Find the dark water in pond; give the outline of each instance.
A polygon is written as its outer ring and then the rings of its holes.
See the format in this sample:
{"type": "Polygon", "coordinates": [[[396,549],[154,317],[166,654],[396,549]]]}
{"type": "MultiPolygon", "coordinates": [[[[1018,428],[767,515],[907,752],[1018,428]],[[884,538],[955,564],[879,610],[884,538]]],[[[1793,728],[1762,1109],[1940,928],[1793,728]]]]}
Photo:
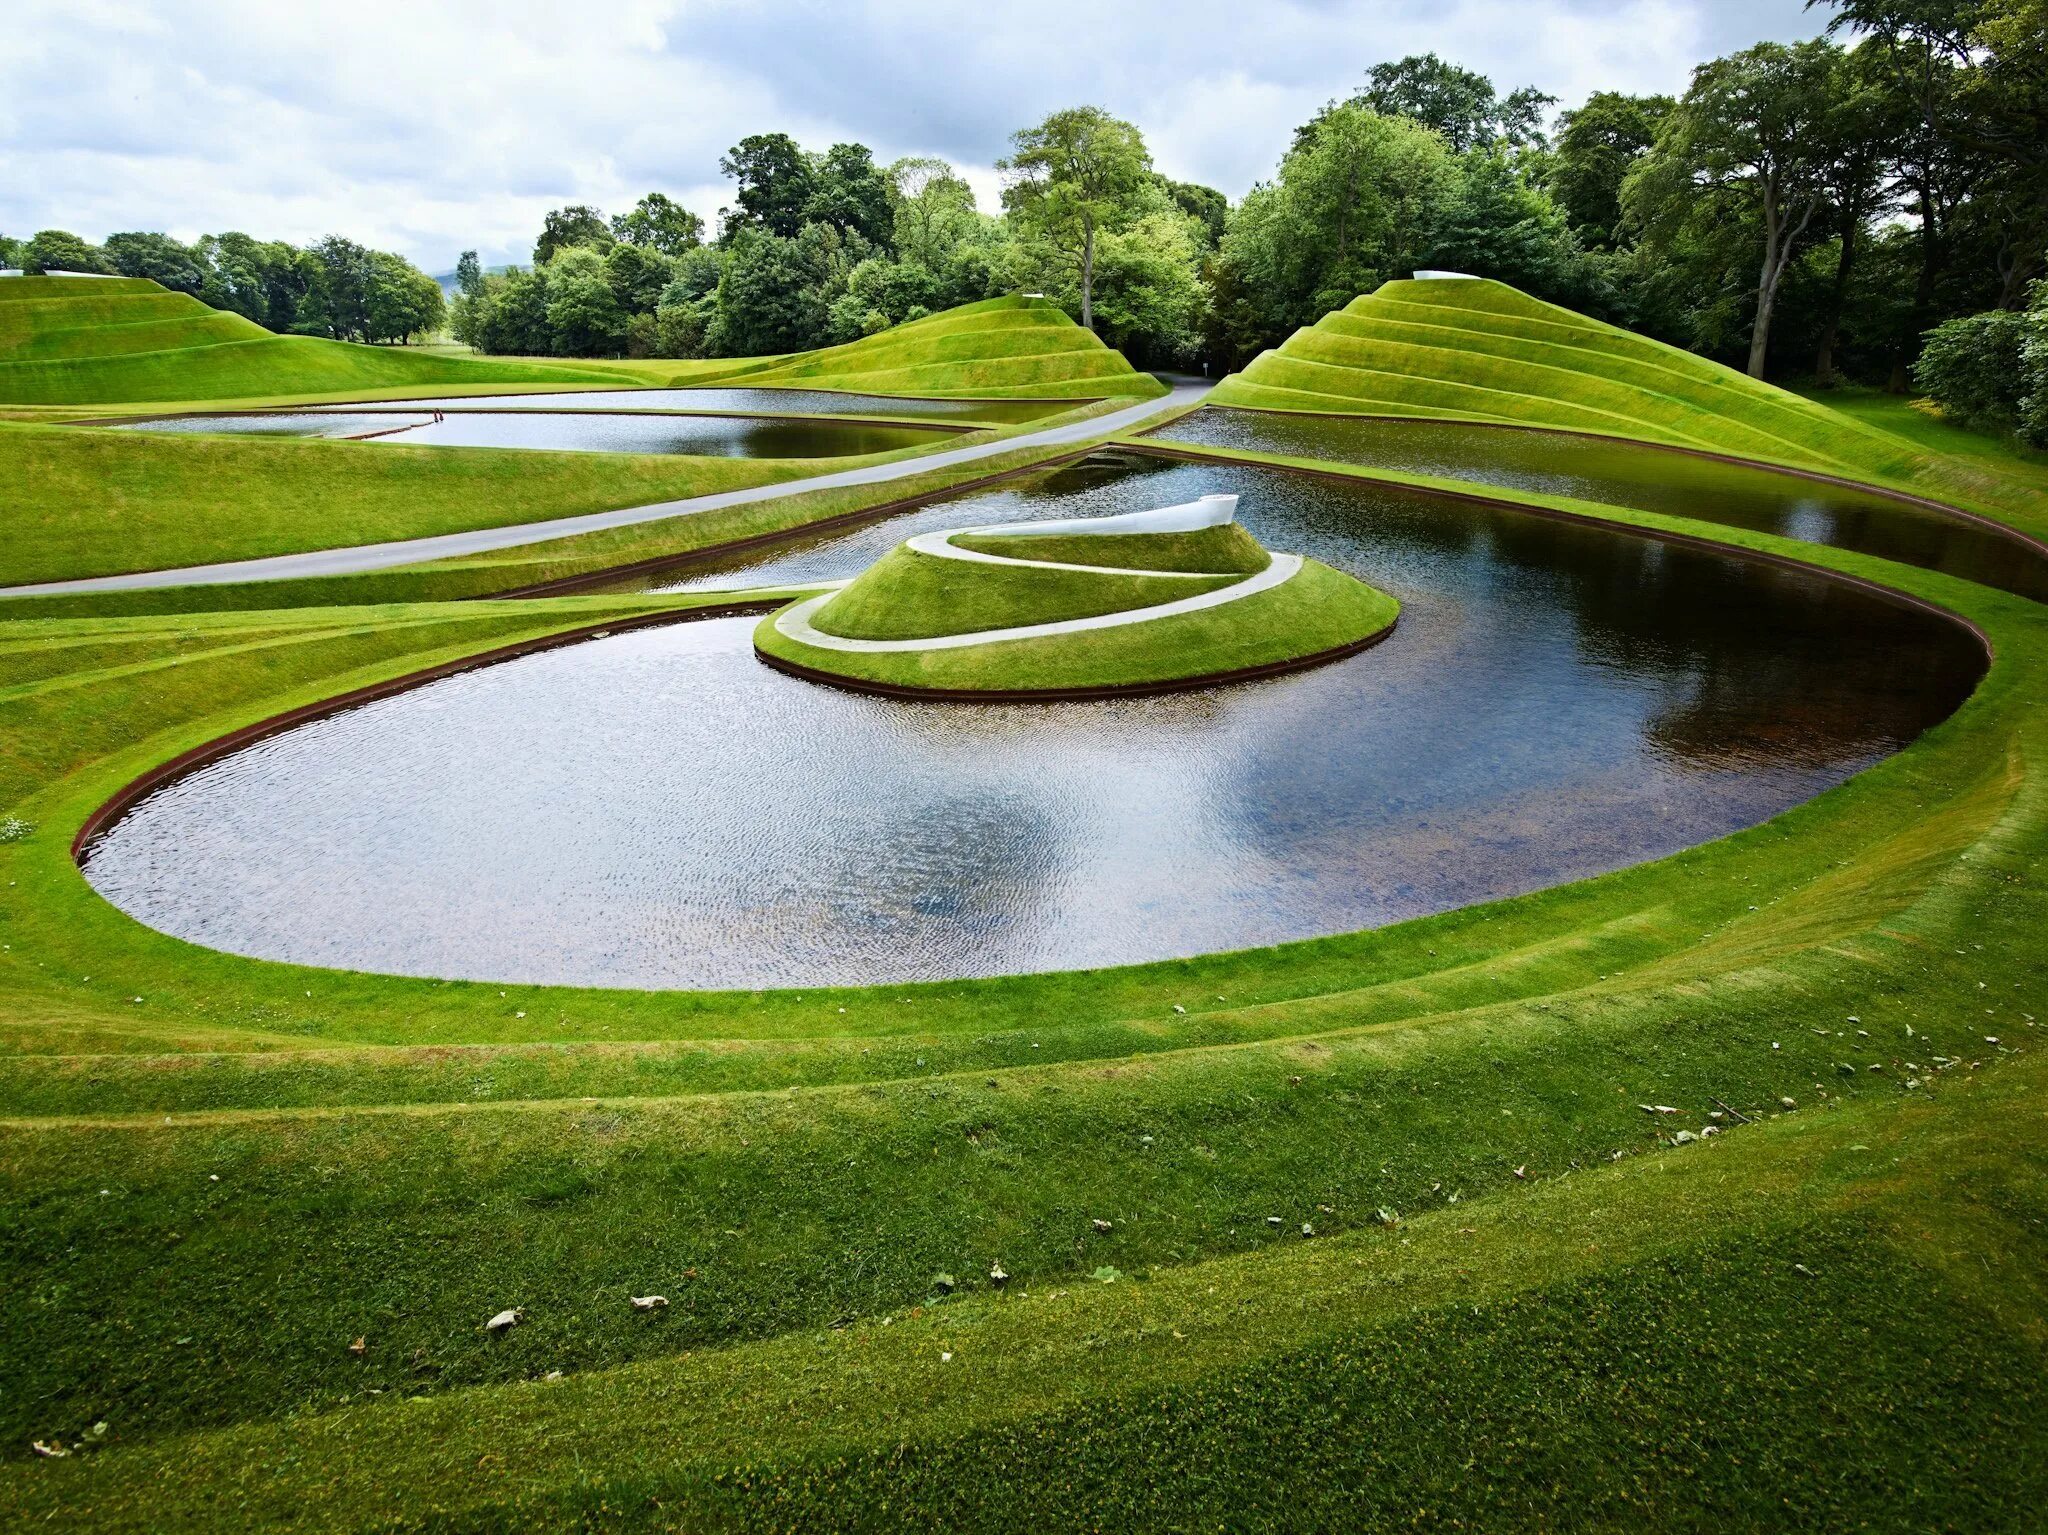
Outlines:
{"type": "Polygon", "coordinates": [[[380,433],[372,442],[390,444],[773,458],[812,458],[879,453],[912,446],[933,446],[951,440],[957,433],[935,429],[757,417],[685,416],[648,413],[450,412],[438,423],[431,416],[380,412],[306,412],[272,415],[196,417],[134,425],[131,430],[335,437],[380,433]]]}
{"type": "Polygon", "coordinates": [[[921,398],[781,388],[695,388],[568,391],[487,396],[461,396],[389,403],[403,407],[423,405],[430,409],[584,409],[604,411],[718,411],[813,414],[864,414],[896,419],[929,417],[1007,423],[1026,422],[1073,408],[1075,401],[1018,399],[994,400],[921,398]]]}
{"type": "Polygon", "coordinates": [[[1704,520],[1872,554],[2048,601],[2048,558],[2026,543],[1992,528],[1887,496],[1785,474],[1615,441],[1464,424],[1251,412],[1210,407],[1153,433],[1158,439],[1257,451],[1471,481],[1704,520]]]}
{"type": "MultiPolygon", "coordinates": [[[[949,977],[1145,960],[1345,931],[1556,883],[1654,857],[1757,822],[1843,780],[1950,713],[1983,670],[1977,643],[1951,623],[1816,576],[1577,524],[1253,469],[1105,456],[953,501],[942,525],[1132,510],[1235,490],[1244,522],[1269,546],[1320,556],[1397,595],[1406,606],[1394,636],[1361,656],[1295,676],[1165,698],[1028,706],[918,704],[842,693],[774,673],[751,657],[751,619],[705,621],[614,636],[460,675],[271,737],[156,792],[90,850],[87,875],[108,898],[153,926],[227,950],[325,965],[514,981],[737,987],[949,977]]],[[[846,542],[801,556],[823,573],[853,574],[868,556],[846,542]]]]}

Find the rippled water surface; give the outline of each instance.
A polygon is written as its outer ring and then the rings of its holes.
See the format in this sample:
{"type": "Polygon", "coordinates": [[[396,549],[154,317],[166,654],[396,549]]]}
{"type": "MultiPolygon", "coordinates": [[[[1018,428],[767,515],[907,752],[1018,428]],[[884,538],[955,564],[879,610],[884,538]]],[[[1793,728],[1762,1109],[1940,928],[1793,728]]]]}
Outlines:
{"type": "Polygon", "coordinates": [[[1875,492],[1633,444],[1564,434],[1452,423],[1245,411],[1208,407],[1156,432],[1159,439],[1264,452],[1472,481],[1693,518],[1853,549],[2048,600],[2048,558],[2033,546],[1994,528],[1875,492]]]}
{"type": "Polygon", "coordinates": [[[758,417],[525,411],[448,412],[438,423],[430,414],[310,411],[279,414],[202,416],[133,425],[131,430],[329,437],[366,437],[374,443],[773,458],[809,458],[877,453],[913,446],[936,446],[959,435],[949,430],[758,417]]]}
{"type": "Polygon", "coordinates": [[[1851,775],[1948,714],[1982,671],[1976,642],[1950,623],[1822,578],[1581,525],[1245,468],[1106,457],[921,511],[876,533],[783,556],[813,575],[851,574],[920,518],[948,525],[1130,510],[1234,490],[1244,522],[1269,546],[1316,555],[1396,594],[1406,606],[1394,636],[1361,656],[1290,677],[1164,698],[1026,706],[919,704],[840,693],[772,672],[751,657],[749,620],[714,620],[618,635],[457,676],[270,737],[155,793],[90,850],[87,875],[110,899],[160,929],[241,953],[410,974],[648,986],[757,986],[948,977],[1144,960],[1344,931],[1568,880],[1659,855],[1759,821],[1851,775]]]}
{"type": "Polygon", "coordinates": [[[991,400],[906,397],[786,388],[695,388],[570,391],[483,396],[458,396],[397,403],[449,410],[479,407],[533,409],[548,407],[608,411],[720,411],[815,414],[863,414],[895,419],[928,417],[1009,423],[1030,421],[1074,407],[1075,401],[1018,399],[991,400]]]}

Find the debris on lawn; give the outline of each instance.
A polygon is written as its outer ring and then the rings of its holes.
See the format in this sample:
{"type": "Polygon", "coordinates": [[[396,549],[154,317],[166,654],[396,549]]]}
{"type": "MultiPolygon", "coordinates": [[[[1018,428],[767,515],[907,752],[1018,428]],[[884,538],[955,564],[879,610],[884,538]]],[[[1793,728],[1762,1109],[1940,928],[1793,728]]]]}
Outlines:
{"type": "Polygon", "coordinates": [[[669,1303],[665,1296],[656,1294],[652,1295],[629,1297],[632,1307],[638,1311],[647,1312],[667,1307],[669,1303]]]}
{"type": "Polygon", "coordinates": [[[999,1261],[990,1264],[989,1277],[992,1284],[998,1287],[1005,1285],[1010,1277],[1009,1273],[1003,1268],[999,1261]]]}
{"type": "Polygon", "coordinates": [[[504,1332],[523,1320],[524,1313],[522,1308],[510,1308],[499,1312],[490,1318],[485,1325],[485,1331],[495,1334],[504,1332]]]}
{"type": "Polygon", "coordinates": [[[348,1347],[348,1351],[353,1355],[360,1357],[367,1353],[367,1343],[366,1336],[357,1336],[348,1347]]]}
{"type": "Polygon", "coordinates": [[[72,1453],[59,1443],[34,1440],[31,1447],[33,1451],[39,1458],[66,1458],[72,1453]]]}
{"type": "Polygon", "coordinates": [[[1094,1230],[1098,1233],[1107,1234],[1113,1229],[1113,1223],[1107,1219],[1095,1218],[1091,1223],[1094,1230]]]}

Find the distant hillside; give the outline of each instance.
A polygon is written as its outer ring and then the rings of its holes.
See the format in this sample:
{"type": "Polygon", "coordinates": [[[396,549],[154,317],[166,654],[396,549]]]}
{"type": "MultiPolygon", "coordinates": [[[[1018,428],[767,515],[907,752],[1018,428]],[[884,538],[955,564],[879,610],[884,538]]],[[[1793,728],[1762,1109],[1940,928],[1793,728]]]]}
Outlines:
{"type": "MultiPolygon", "coordinates": [[[[434,274],[433,279],[443,291],[444,297],[452,298],[459,290],[457,273],[452,270],[441,274],[434,274]]],[[[502,264],[483,268],[485,275],[502,275],[512,270],[512,264],[502,264]]]]}
{"type": "Polygon", "coordinates": [[[0,404],[47,405],[184,402],[445,387],[483,388],[524,383],[637,383],[641,378],[596,363],[480,360],[270,333],[254,323],[143,279],[0,278],[0,404]]]}

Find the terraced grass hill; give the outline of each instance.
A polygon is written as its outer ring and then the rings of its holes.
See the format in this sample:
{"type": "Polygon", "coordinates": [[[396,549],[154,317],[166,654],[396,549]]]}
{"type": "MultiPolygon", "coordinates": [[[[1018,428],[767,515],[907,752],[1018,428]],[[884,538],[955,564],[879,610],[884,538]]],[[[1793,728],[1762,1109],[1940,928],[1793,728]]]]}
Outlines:
{"type": "Polygon", "coordinates": [[[1166,392],[1157,379],[1134,370],[1121,354],[1069,319],[1053,302],[1012,295],[958,307],[843,345],[795,355],[743,373],[747,385],[800,385],[895,394],[1060,397],[1096,394],[1153,397],[1166,392]]]}
{"type": "Polygon", "coordinates": [[[667,386],[733,382],[904,394],[1043,397],[1156,396],[1165,388],[1043,299],[1001,298],[948,311],[850,343],[807,353],[758,359],[605,361],[480,357],[280,335],[144,279],[22,278],[0,282],[0,405],[65,406],[259,401],[312,396],[358,397],[471,389],[667,386]]]}
{"type": "Polygon", "coordinates": [[[2041,497],[2030,486],[1985,466],[1927,449],[1925,444],[1684,351],[1485,279],[1392,280],[1301,331],[1228,378],[1207,398],[1212,405],[1310,412],[1422,417],[1595,433],[1797,467],[1893,487],[1991,514],[2034,532],[2043,525],[2041,497]]]}
{"type": "Polygon", "coordinates": [[[31,405],[168,402],[531,383],[635,384],[637,376],[597,365],[535,360],[499,361],[451,357],[400,348],[358,345],[311,337],[276,335],[245,319],[143,279],[19,278],[0,281],[0,403],[31,405]]]}
{"type": "Polygon", "coordinates": [[[1214,404],[1315,411],[1422,416],[1549,427],[1623,436],[1718,452],[1850,470],[1865,467],[1874,443],[1898,444],[1827,408],[1688,352],[1537,299],[1495,280],[1392,280],[1305,329],[1224,381],[1212,397],[1214,404]]]}

